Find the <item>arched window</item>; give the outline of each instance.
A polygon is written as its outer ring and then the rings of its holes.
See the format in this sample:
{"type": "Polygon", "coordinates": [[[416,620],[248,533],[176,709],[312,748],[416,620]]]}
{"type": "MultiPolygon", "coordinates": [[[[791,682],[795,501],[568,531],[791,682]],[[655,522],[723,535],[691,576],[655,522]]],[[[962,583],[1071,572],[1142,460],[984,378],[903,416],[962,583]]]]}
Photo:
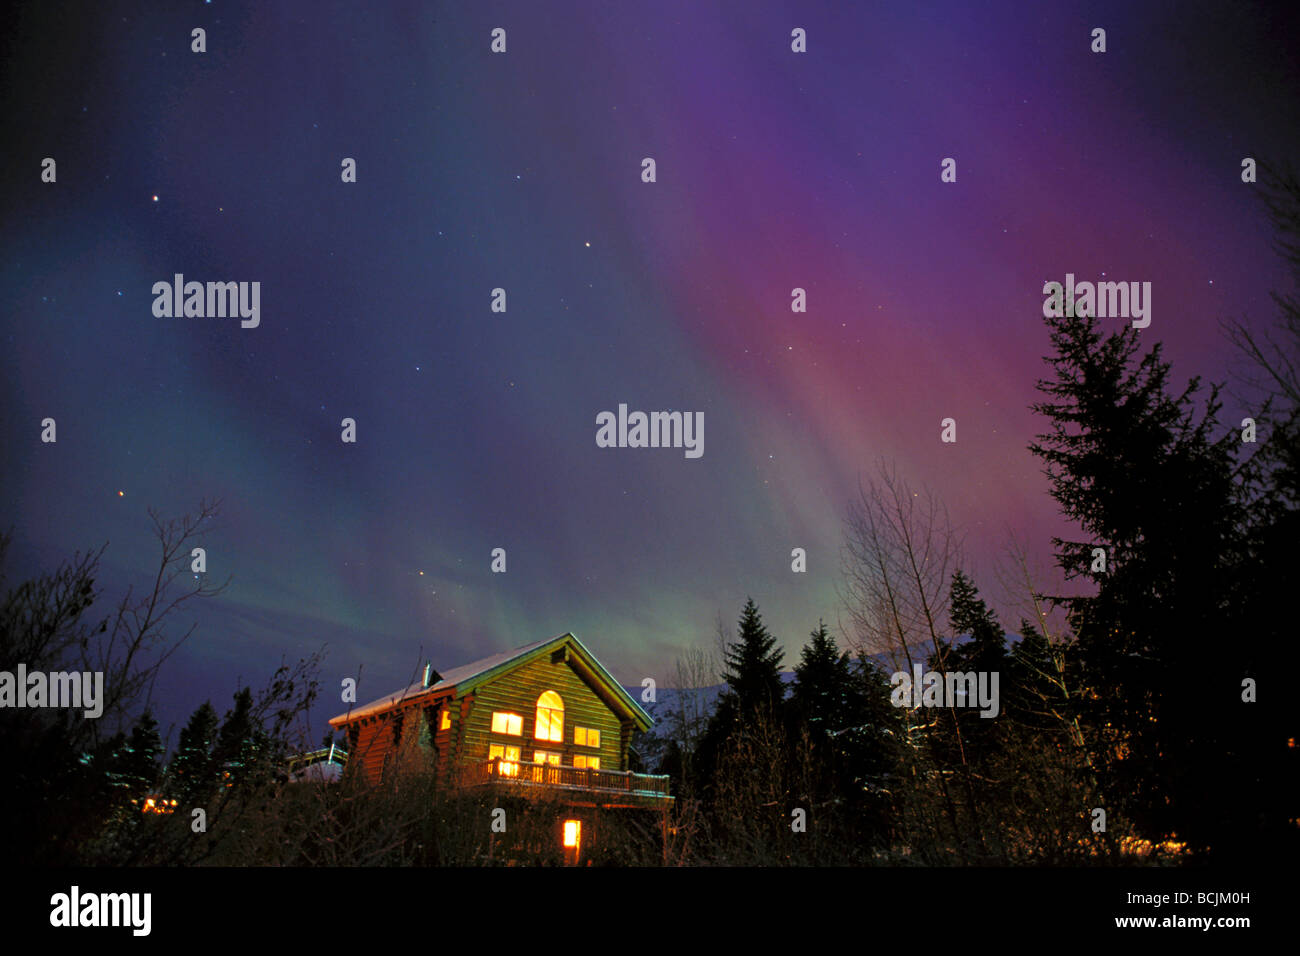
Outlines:
{"type": "Polygon", "coordinates": [[[564,705],[560,696],[554,691],[546,691],[538,699],[536,709],[535,732],[535,739],[563,742],[564,705]]]}

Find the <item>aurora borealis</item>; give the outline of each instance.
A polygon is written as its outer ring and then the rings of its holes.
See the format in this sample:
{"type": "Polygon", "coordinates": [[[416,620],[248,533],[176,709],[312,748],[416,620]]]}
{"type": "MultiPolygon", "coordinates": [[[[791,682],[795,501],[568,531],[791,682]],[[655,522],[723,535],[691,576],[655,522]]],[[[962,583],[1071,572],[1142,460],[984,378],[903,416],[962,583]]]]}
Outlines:
{"type": "MultiPolygon", "coordinates": [[[[223,499],[222,517],[205,542],[211,574],[234,582],[198,612],[199,628],[155,689],[166,727],[207,697],[222,708],[239,678],[256,683],[278,663],[329,643],[324,686],[363,667],[363,701],[407,683],[422,654],[442,669],[567,630],[577,634],[622,682],[670,681],[673,658],[689,645],[711,646],[716,613],[730,623],[751,594],[792,661],[819,617],[836,620],[842,516],[862,474],[886,457],[914,484],[932,486],[966,536],[967,565],[983,587],[1009,527],[1046,563],[1060,521],[1028,444],[1040,426],[1028,410],[1047,350],[1042,284],[1072,274],[1152,283],[1151,339],[1163,341],[1177,378],[1227,379],[1231,359],[1217,323],[1230,315],[1267,323],[1285,276],[1240,162],[1296,157],[1296,17],[1264,4],[900,4],[884,10],[848,3],[237,4],[40,4],[18,13],[4,42],[3,369],[0,525],[15,529],[13,576],[105,542],[105,598],[142,581],[152,553],[146,507],[180,515],[206,496],[223,499]],[[618,407],[703,412],[708,445],[697,460],[670,449],[597,447],[596,415],[618,407]],[[151,287],[174,277],[261,283],[260,325],[242,329],[237,318],[155,317],[151,287]],[[941,418],[957,420],[957,443],[939,442],[941,418]],[[793,547],[807,549],[808,573],[790,573],[793,547]],[[1107,52],[1089,52],[1092,28],[1107,29],[1107,52]],[[808,53],[790,51],[792,28],[807,30],[808,53]],[[507,550],[507,573],[490,572],[491,549],[507,550]],[[507,53],[489,51],[494,27],[508,31],[507,53]],[[58,443],[39,441],[44,418],[57,420],[58,443]],[[957,182],[939,181],[943,158],[957,159],[957,182]],[[42,158],[57,159],[57,182],[40,181],[42,158]],[[207,53],[191,53],[192,28],[206,29],[207,53]],[[807,313],[790,311],[793,288],[807,290],[807,313]],[[490,311],[494,288],[508,290],[507,311],[490,311]],[[338,438],[345,417],[356,420],[356,444],[338,438]],[[656,182],[641,182],[642,158],[656,159],[656,182]],[[356,183],[339,180],[347,157],[356,159],[356,183]]],[[[1252,410],[1227,396],[1224,421],[1252,410]]]]}

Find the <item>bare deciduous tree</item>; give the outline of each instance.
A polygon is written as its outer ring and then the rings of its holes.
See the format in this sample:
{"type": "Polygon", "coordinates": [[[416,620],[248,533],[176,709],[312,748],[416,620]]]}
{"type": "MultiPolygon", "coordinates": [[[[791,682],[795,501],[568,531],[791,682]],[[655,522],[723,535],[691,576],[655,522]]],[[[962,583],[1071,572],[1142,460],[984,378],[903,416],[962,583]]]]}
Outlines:
{"type": "MultiPolygon", "coordinates": [[[[1300,408],[1300,302],[1294,294],[1281,294],[1270,293],[1279,310],[1270,327],[1255,329],[1242,318],[1221,319],[1220,328],[1246,366],[1236,371],[1237,382],[1254,392],[1267,396],[1293,410],[1300,408]]],[[[1262,177],[1260,193],[1269,220],[1277,235],[1275,249],[1296,276],[1300,277],[1300,178],[1291,167],[1276,168],[1260,163],[1262,177]]]]}
{"type": "Polygon", "coordinates": [[[105,691],[104,716],[112,715],[118,726],[133,715],[134,708],[147,693],[164,662],[192,635],[197,625],[192,623],[180,636],[168,636],[165,627],[180,607],[196,597],[211,597],[221,593],[230,584],[230,577],[219,584],[191,571],[192,552],[219,512],[220,502],[200,501],[196,514],[163,520],[152,507],[148,511],[158,542],[158,555],[151,588],[140,596],[130,587],[111,615],[82,635],[78,652],[82,669],[103,674],[105,691]]]}
{"type": "Polygon", "coordinates": [[[860,656],[885,655],[896,669],[908,669],[932,655],[943,655],[941,630],[947,611],[949,580],[957,565],[958,543],[944,506],[929,489],[913,490],[891,465],[880,462],[877,477],[859,485],[859,496],[850,506],[845,522],[846,541],[842,557],[843,583],[841,597],[848,610],[853,632],[851,643],[860,656]]]}
{"type": "Polygon", "coordinates": [[[702,648],[689,648],[675,663],[675,707],[668,714],[668,730],[680,749],[683,762],[687,767],[707,727],[711,711],[708,695],[709,688],[719,683],[717,660],[711,652],[702,648]]]}
{"type": "MultiPolygon", "coordinates": [[[[859,497],[851,504],[846,519],[846,542],[842,559],[843,598],[854,629],[852,644],[861,657],[885,656],[896,671],[907,671],[932,659],[942,671],[949,647],[942,634],[948,616],[950,580],[960,564],[960,545],[942,502],[928,489],[913,490],[894,467],[882,461],[874,478],[859,486],[859,497]]],[[[947,714],[960,765],[958,772],[965,794],[965,812],[947,781],[952,771],[935,765],[923,743],[942,713],[914,706],[906,709],[905,733],[910,745],[904,749],[905,773],[912,779],[914,799],[904,821],[922,845],[963,848],[972,840],[981,853],[986,843],[960,725],[953,701],[948,702],[947,714]],[[936,833],[939,815],[929,803],[935,800],[950,828],[946,836],[936,833]]]]}

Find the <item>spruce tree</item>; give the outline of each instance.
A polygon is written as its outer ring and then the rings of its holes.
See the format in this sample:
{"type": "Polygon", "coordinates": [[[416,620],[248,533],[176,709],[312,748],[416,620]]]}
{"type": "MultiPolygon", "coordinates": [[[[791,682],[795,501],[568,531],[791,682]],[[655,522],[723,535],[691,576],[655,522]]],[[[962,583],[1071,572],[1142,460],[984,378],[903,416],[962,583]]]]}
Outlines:
{"type": "Polygon", "coordinates": [[[115,804],[138,808],[141,801],[155,793],[161,771],[160,764],[163,748],[158,724],[151,712],[146,710],[133,726],[130,735],[119,740],[114,749],[108,776],[116,795],[115,804]]]}
{"type": "Polygon", "coordinates": [[[900,790],[899,774],[904,735],[903,710],[892,705],[890,679],[883,668],[868,657],[855,661],[854,674],[855,692],[853,696],[856,711],[853,722],[841,731],[836,738],[851,799],[849,804],[858,808],[863,837],[870,845],[889,847],[895,811],[895,796],[900,790]]]}
{"type": "Polygon", "coordinates": [[[1234,478],[1234,431],[1218,428],[1218,388],[1211,388],[1199,418],[1196,410],[1197,378],[1175,396],[1169,392],[1170,367],[1157,344],[1141,356],[1139,333],[1130,326],[1105,336],[1092,316],[1064,315],[1047,318],[1054,354],[1047,359],[1055,376],[1036,386],[1047,398],[1032,407],[1050,426],[1029,448],[1044,461],[1054,498],[1083,534],[1071,540],[1054,538],[1058,562],[1069,580],[1086,579],[1097,593],[1060,597],[1070,611],[1087,688],[1080,702],[1088,725],[1094,765],[1101,771],[1110,800],[1153,839],[1173,832],[1201,849],[1217,841],[1203,808],[1208,794],[1229,800],[1230,744],[1222,737],[1224,710],[1239,704],[1231,622],[1243,510],[1234,478]]]}
{"type": "Polygon", "coordinates": [[[780,676],[780,665],[784,655],[763,623],[757,607],[751,597],[743,608],[738,629],[738,641],[728,644],[724,656],[724,677],[726,687],[719,696],[715,709],[701,738],[691,766],[696,776],[696,787],[707,799],[711,797],[725,744],[734,735],[743,734],[759,720],[773,726],[784,722],[781,707],[784,691],[780,676]]]}
{"type": "Polygon", "coordinates": [[[192,715],[180,734],[177,750],[168,767],[168,790],[175,796],[183,800],[206,796],[215,785],[216,776],[212,751],[215,744],[218,727],[218,716],[210,702],[205,701],[192,715]]]}
{"type": "Polygon", "coordinates": [[[738,626],[738,641],[729,645],[725,657],[724,677],[739,714],[746,715],[761,712],[776,713],[784,698],[784,687],[779,673],[784,653],[777,645],[776,638],[767,631],[756,605],[750,597],[744,606],[738,626]]]}
{"type": "Polygon", "coordinates": [[[996,809],[998,794],[987,782],[998,777],[997,766],[1004,761],[1003,683],[1007,664],[1004,634],[995,614],[985,604],[972,580],[959,569],[951,578],[949,600],[952,643],[942,642],[929,661],[930,669],[945,674],[945,693],[949,673],[976,674],[973,689],[969,681],[965,682],[966,694],[935,710],[926,735],[927,748],[939,773],[959,782],[959,788],[943,788],[945,805],[958,837],[963,841],[959,851],[962,858],[983,861],[996,851],[996,809]],[[984,702],[977,697],[981,685],[992,694],[995,674],[997,682],[996,716],[985,717],[984,702]]]}
{"type": "Polygon", "coordinates": [[[217,736],[213,753],[216,765],[226,783],[232,786],[258,775],[262,769],[262,758],[264,751],[263,735],[252,714],[253,699],[250,688],[241,688],[234,696],[234,708],[226,713],[217,736]]]}
{"type": "Polygon", "coordinates": [[[823,622],[819,621],[818,629],[810,633],[811,641],[802,648],[800,662],[795,668],[795,681],[791,689],[791,703],[793,712],[797,719],[804,721],[815,734],[822,735],[838,732],[850,723],[856,710],[854,698],[857,690],[849,655],[841,652],[823,622]]]}
{"type": "Polygon", "coordinates": [[[959,569],[953,576],[950,589],[950,621],[954,636],[968,635],[970,640],[956,648],[948,667],[953,669],[1001,672],[1006,664],[1006,640],[1001,626],[992,610],[988,608],[973,581],[959,569]]]}
{"type": "Polygon", "coordinates": [[[1022,619],[1020,626],[1021,639],[1010,652],[1006,678],[1003,683],[1005,700],[1004,709],[1008,719],[1023,727],[1038,730],[1056,730],[1070,717],[1071,703],[1055,676],[1056,668],[1050,644],[1040,629],[1028,620],[1022,619]]]}
{"type": "MultiPolygon", "coordinates": [[[[1222,820],[1220,849],[1246,854],[1255,847],[1265,849],[1288,864],[1300,847],[1300,829],[1294,825],[1294,795],[1300,788],[1300,749],[1294,746],[1300,735],[1300,719],[1291,693],[1264,693],[1268,674],[1295,674],[1299,668],[1292,596],[1295,589],[1296,546],[1300,539],[1300,299],[1291,291],[1271,294],[1279,311],[1271,327],[1262,329],[1237,322],[1227,324],[1229,339],[1249,364],[1248,382],[1269,397],[1261,408],[1256,400],[1242,403],[1257,425],[1257,450],[1245,471],[1251,488],[1247,552],[1242,567],[1242,592],[1234,625],[1234,662],[1240,665],[1238,694],[1246,696],[1245,680],[1257,681],[1256,701],[1232,707],[1222,723],[1225,737],[1235,743],[1233,782],[1243,803],[1257,811],[1255,821],[1222,820]],[[1235,822],[1239,835],[1234,839],[1226,835],[1235,822]],[[1249,635],[1249,640],[1235,641],[1236,635],[1249,635]]],[[[1300,179],[1294,170],[1261,163],[1261,192],[1275,238],[1275,249],[1288,267],[1294,289],[1300,288],[1300,179]]],[[[1223,817],[1223,807],[1206,805],[1207,814],[1223,817]]]]}
{"type": "Polygon", "coordinates": [[[997,675],[998,701],[998,717],[984,717],[977,701],[968,700],[954,712],[961,725],[967,760],[978,763],[997,742],[997,723],[1002,714],[1002,696],[1005,689],[1009,661],[1007,656],[1005,635],[996,615],[986,604],[973,581],[959,569],[953,575],[950,588],[950,622],[954,635],[954,645],[946,656],[946,670],[963,672],[983,675],[991,691],[993,686],[993,675],[997,675]],[[964,643],[956,644],[956,639],[962,636],[970,637],[964,643]]]}

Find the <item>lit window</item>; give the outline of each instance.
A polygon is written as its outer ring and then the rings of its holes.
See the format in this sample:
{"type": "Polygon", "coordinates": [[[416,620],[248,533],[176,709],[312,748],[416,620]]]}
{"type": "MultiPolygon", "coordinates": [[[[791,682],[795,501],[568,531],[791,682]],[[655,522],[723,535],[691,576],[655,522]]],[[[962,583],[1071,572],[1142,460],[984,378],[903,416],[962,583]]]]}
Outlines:
{"type": "Polygon", "coordinates": [[[522,735],[522,716],[517,714],[504,712],[493,712],[491,729],[493,733],[498,733],[518,736],[522,735]]]}
{"type": "Polygon", "coordinates": [[[564,847],[577,849],[580,843],[581,825],[581,821],[577,820],[565,820],[563,827],[563,843],[564,847]]]}
{"type": "Polygon", "coordinates": [[[595,748],[599,748],[600,744],[600,731],[596,729],[583,727],[575,727],[575,745],[595,748]]]}
{"type": "Polygon", "coordinates": [[[597,756],[591,756],[580,754],[576,754],[573,759],[575,768],[583,768],[596,770],[600,769],[600,758],[597,756]]]}
{"type": "Polygon", "coordinates": [[[504,776],[516,776],[518,772],[518,763],[521,758],[521,747],[497,744],[490,744],[489,749],[489,760],[501,758],[500,773],[504,776]]]}
{"type": "Polygon", "coordinates": [[[535,739],[560,742],[564,740],[563,729],[564,707],[561,697],[553,691],[546,691],[538,698],[536,710],[535,731],[535,739]]]}
{"type": "Polygon", "coordinates": [[[555,766],[560,766],[561,762],[561,754],[557,752],[543,751],[534,751],[533,759],[533,763],[542,764],[549,764],[555,766]]]}
{"type": "Polygon", "coordinates": [[[451,715],[449,709],[444,708],[441,713],[439,729],[442,730],[448,730],[451,726],[451,715]]]}

